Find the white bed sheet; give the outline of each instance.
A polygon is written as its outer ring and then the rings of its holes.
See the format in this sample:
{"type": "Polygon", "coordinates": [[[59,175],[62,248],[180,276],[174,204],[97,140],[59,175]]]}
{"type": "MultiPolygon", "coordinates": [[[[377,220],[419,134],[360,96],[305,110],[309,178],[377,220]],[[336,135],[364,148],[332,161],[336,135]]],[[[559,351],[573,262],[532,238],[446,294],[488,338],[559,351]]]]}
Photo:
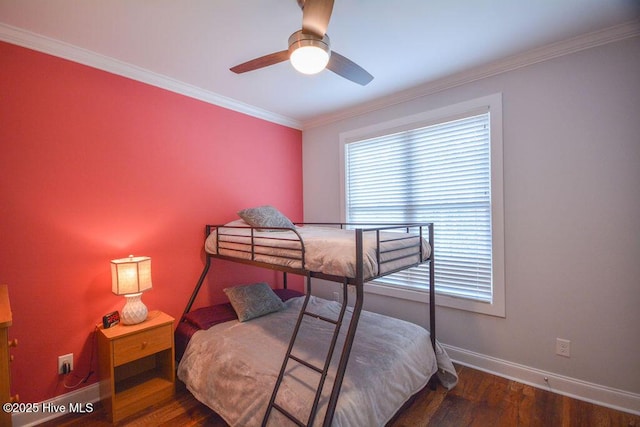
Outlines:
{"type": "MultiPolygon", "coordinates": [[[[232,426],[259,426],[264,416],[303,298],[299,297],[286,301],[284,310],[246,322],[230,321],[194,334],[178,367],[178,376],[196,398],[218,413],[232,426]]],[[[381,426],[387,423],[410,397],[425,386],[432,374],[437,372],[442,385],[451,389],[457,381],[455,370],[444,350],[438,344],[437,355],[433,352],[428,332],[415,324],[369,312],[363,311],[361,316],[332,426],[381,426]]],[[[305,421],[313,398],[313,388],[307,384],[315,384],[319,375],[291,361],[288,366],[288,378],[281,386],[277,402],[305,421]]],[[[294,353],[306,360],[321,366],[332,329],[331,324],[305,316],[302,332],[298,336],[294,353]]],[[[337,303],[312,296],[308,308],[313,312],[326,316],[337,316],[341,306],[337,303]]],[[[314,424],[321,426],[333,378],[330,373],[314,424]]],[[[272,410],[269,426],[278,426],[290,424],[278,411],[272,410]]],[[[332,362],[334,372],[341,352],[337,350],[332,362]]],[[[339,342],[340,349],[347,327],[345,322],[339,342]]],[[[351,319],[349,310],[344,319],[351,319]]]]}
{"type": "MultiPolygon", "coordinates": [[[[298,234],[291,231],[270,232],[253,230],[254,260],[294,268],[303,268],[307,270],[336,276],[354,278],[356,254],[355,245],[355,231],[336,228],[312,226],[295,227],[298,234]],[[301,262],[300,236],[303,240],[305,249],[304,267],[301,262]]],[[[377,237],[375,232],[364,232],[363,237],[363,271],[365,280],[420,262],[420,255],[417,249],[420,236],[414,233],[410,239],[399,240],[399,233],[386,231],[380,233],[381,251],[380,266],[377,257],[377,237]]],[[[217,228],[206,238],[205,249],[208,253],[252,260],[251,247],[251,230],[247,228],[222,227],[218,237],[217,228]]],[[[422,237],[422,262],[430,257],[431,249],[427,240],[422,237]]]]}

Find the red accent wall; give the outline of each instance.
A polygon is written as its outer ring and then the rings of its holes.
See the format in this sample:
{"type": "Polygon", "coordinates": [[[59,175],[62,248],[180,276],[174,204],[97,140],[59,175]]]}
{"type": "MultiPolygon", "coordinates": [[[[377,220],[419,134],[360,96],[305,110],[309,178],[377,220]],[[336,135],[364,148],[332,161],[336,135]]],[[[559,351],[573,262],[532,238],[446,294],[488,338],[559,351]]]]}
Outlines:
{"type": "MultiPolygon", "coordinates": [[[[92,363],[93,333],[103,314],[121,309],[125,299],[111,294],[109,260],[133,254],[152,257],[153,288],[142,296],[150,310],[160,309],[179,319],[204,264],[203,249],[204,224],[235,220],[237,209],[271,203],[295,221],[302,221],[302,132],[235,112],[148,85],[48,55],[0,42],[0,283],[8,283],[14,321],[9,335],[19,339],[12,368],[12,391],[19,394],[22,402],[39,402],[70,391],[64,387],[65,378],[57,375],[57,355],[75,353],[75,375],[84,376],[90,369],[96,372],[83,387],[98,380],[95,353],[92,363]]],[[[260,280],[277,281],[281,278],[273,273],[215,261],[207,290],[198,298],[196,306],[223,300],[223,287],[260,280]]],[[[78,377],[66,377],[68,385],[76,384],[78,377]]]]}

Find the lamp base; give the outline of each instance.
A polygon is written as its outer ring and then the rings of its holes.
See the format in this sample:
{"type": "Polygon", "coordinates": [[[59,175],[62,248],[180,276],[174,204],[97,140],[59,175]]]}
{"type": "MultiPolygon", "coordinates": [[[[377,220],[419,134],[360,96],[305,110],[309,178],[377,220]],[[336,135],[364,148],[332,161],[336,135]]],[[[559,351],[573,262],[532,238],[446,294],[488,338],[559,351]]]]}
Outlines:
{"type": "Polygon", "coordinates": [[[126,302],[122,310],[122,314],[121,319],[123,324],[128,325],[132,325],[140,323],[144,321],[147,317],[148,312],[147,308],[144,304],[141,299],[142,293],[133,294],[125,295],[126,302]]]}

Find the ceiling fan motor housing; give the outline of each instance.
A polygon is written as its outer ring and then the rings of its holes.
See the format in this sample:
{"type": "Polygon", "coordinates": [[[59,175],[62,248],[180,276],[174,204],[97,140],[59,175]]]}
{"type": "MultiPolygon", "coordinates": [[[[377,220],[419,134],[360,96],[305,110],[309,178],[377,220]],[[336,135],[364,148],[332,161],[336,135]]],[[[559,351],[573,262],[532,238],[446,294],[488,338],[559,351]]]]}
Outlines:
{"type": "Polygon", "coordinates": [[[314,34],[304,33],[302,29],[294,33],[290,36],[288,40],[289,48],[289,52],[291,53],[300,47],[309,46],[317,47],[322,49],[330,55],[330,38],[325,34],[322,38],[314,34]]]}

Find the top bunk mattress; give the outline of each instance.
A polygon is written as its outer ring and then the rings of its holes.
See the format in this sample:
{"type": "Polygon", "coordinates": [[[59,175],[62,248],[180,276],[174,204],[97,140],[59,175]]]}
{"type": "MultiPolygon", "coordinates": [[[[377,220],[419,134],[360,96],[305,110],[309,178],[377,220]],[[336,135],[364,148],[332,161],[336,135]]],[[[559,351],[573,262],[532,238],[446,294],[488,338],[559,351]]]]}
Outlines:
{"type": "MultiPolygon", "coordinates": [[[[239,220],[225,225],[214,227],[205,242],[205,249],[208,254],[253,261],[293,269],[301,269],[333,276],[352,278],[356,278],[356,230],[326,226],[308,225],[297,226],[293,229],[277,229],[251,228],[239,220]]],[[[431,247],[420,231],[420,226],[408,226],[397,226],[363,230],[363,278],[369,280],[406,268],[414,266],[429,259],[431,252],[431,247]]],[[[424,225],[423,233],[427,233],[427,226],[424,225]]]]}

